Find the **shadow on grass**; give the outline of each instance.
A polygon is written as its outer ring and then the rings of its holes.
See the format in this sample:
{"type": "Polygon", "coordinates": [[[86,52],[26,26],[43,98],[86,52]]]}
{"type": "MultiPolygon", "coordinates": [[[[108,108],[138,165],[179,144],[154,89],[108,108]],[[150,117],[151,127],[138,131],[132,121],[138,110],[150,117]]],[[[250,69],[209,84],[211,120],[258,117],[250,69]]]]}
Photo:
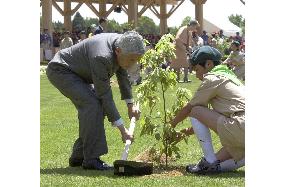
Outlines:
{"type": "MultiPolygon", "coordinates": [[[[155,166],[154,170],[152,175],[145,175],[144,177],[161,177],[165,176],[169,177],[184,176],[193,176],[193,175],[201,177],[220,178],[224,178],[228,179],[233,178],[244,178],[245,176],[245,171],[243,170],[238,170],[229,172],[225,172],[214,174],[201,175],[191,174],[187,173],[184,166],[169,166],[166,170],[164,166],[158,166],[160,167],[155,166]]],[[[113,170],[108,171],[86,170],[85,170],[80,167],[67,167],[65,168],[52,168],[40,169],[40,174],[47,175],[55,175],[53,174],[66,175],[81,176],[90,177],[103,176],[111,178],[118,178],[122,176],[118,176],[114,175],[113,170]]],[[[125,176],[123,177],[131,178],[142,177],[140,176],[125,176]]]]}
{"type": "Polygon", "coordinates": [[[203,174],[191,174],[185,171],[185,166],[168,166],[167,170],[166,167],[163,165],[160,166],[156,166],[154,169],[154,174],[159,175],[178,176],[191,176],[193,175],[202,177],[219,178],[228,178],[226,179],[233,178],[244,178],[245,176],[245,171],[243,170],[238,170],[226,172],[216,173],[210,173],[205,175],[203,174]]]}
{"type": "Polygon", "coordinates": [[[40,169],[40,174],[47,175],[55,175],[53,174],[66,175],[83,176],[90,177],[103,176],[113,178],[114,178],[118,177],[113,174],[113,170],[106,171],[90,170],[85,170],[80,167],[67,167],[65,168],[50,168],[40,169]]]}

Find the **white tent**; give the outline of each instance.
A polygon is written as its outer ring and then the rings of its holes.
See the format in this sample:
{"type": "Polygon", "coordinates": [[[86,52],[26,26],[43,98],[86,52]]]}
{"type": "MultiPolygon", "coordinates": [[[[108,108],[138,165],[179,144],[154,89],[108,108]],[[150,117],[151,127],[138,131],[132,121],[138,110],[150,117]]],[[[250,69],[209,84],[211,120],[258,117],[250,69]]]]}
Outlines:
{"type": "Polygon", "coordinates": [[[229,21],[227,17],[223,22],[217,20],[211,22],[204,18],[203,21],[203,30],[204,30],[208,33],[219,32],[219,30],[223,30],[223,34],[228,37],[231,36],[235,36],[236,32],[239,32],[241,36],[241,28],[238,27],[229,21]],[[213,22],[215,23],[213,24],[212,22],[213,22]]]}

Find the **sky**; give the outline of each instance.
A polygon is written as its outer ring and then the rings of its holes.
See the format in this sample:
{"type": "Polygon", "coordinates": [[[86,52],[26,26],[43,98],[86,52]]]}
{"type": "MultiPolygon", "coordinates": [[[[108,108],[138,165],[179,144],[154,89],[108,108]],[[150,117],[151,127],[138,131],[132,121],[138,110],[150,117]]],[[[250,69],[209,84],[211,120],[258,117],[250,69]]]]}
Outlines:
{"type": "MultiPolygon", "coordinates": [[[[223,25],[228,23],[228,16],[232,14],[240,14],[245,18],[245,6],[238,0],[207,0],[203,7],[203,17],[209,21],[213,23],[217,23],[223,25]]],[[[195,7],[193,3],[189,0],[185,0],[181,6],[176,10],[168,20],[168,26],[171,27],[176,26],[178,27],[186,16],[190,16],[191,18],[195,18],[195,7]]],[[[121,13],[117,13],[113,12],[109,15],[108,19],[113,19],[119,23],[125,23],[128,19],[126,14],[122,11],[121,13]]],[[[78,10],[83,17],[97,17],[84,3],[78,10]]],[[[63,22],[64,20],[63,16],[53,7],[52,18],[53,21],[59,21],[63,22]]],[[[152,18],[157,25],[159,24],[159,20],[149,9],[142,15],[152,18]]],[[[63,3],[58,3],[59,7],[63,7],[63,3]]],[[[72,3],[72,8],[76,7],[76,3],[72,3]]],[[[172,6],[167,6],[167,10],[168,12],[172,6]]],[[[107,5],[107,9],[109,9],[111,5],[107,5]]],[[[98,5],[96,4],[95,6],[98,11],[98,5]]],[[[143,7],[139,6],[139,10],[143,7]]],[[[41,6],[40,8],[40,14],[41,12],[41,6]]]]}

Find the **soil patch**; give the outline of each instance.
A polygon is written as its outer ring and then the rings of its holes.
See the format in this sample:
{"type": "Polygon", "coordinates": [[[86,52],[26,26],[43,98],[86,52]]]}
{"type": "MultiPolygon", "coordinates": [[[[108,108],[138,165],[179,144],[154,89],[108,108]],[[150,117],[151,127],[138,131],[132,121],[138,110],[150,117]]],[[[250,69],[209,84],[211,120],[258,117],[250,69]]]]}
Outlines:
{"type": "Polygon", "coordinates": [[[153,178],[160,177],[164,178],[169,177],[174,177],[186,175],[185,166],[173,166],[170,164],[176,160],[177,159],[170,157],[168,157],[168,167],[167,169],[165,165],[166,163],[166,156],[163,154],[160,160],[160,164],[157,163],[155,158],[151,155],[149,150],[145,150],[145,151],[141,153],[133,159],[135,160],[133,161],[148,162],[152,162],[154,163],[154,167],[153,174],[151,175],[146,175],[142,177],[153,178]]]}

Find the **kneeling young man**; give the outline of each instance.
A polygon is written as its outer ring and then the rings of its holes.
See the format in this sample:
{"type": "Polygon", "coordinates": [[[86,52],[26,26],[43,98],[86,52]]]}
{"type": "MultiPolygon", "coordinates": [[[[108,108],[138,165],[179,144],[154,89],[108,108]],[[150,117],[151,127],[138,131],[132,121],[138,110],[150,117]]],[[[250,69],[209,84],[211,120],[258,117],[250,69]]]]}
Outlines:
{"type": "Polygon", "coordinates": [[[176,127],[176,125],[187,117],[191,117],[192,128],[198,139],[203,152],[204,156],[198,164],[194,165],[188,165],[185,170],[190,173],[202,173],[228,171],[238,168],[244,165],[245,157],[245,106],[244,87],[240,80],[236,76],[226,65],[220,65],[221,53],[216,49],[209,46],[202,46],[194,52],[191,56],[190,62],[193,67],[193,69],[196,73],[196,77],[202,81],[200,86],[191,100],[176,116],[171,122],[172,127],[176,127]],[[221,141],[223,147],[215,154],[213,149],[211,137],[209,129],[210,129],[217,133],[221,141]],[[210,103],[211,107],[207,107],[210,103]]]}

